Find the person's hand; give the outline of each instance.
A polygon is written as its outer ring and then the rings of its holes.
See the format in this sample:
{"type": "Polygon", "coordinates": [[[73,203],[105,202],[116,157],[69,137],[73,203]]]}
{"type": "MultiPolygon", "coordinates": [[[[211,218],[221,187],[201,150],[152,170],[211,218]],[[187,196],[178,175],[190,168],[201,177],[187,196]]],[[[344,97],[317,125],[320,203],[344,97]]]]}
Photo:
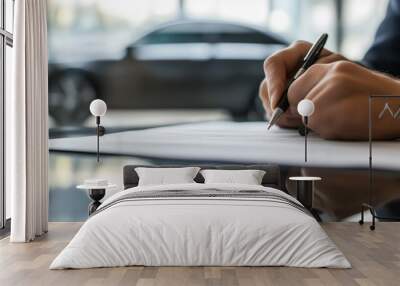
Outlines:
{"type": "MultiPolygon", "coordinates": [[[[312,44],[302,41],[297,41],[289,47],[276,53],[265,60],[264,65],[265,79],[262,81],[259,94],[268,117],[270,117],[285,89],[289,79],[297,70],[312,44]]],[[[294,104],[289,96],[290,107],[278,120],[277,125],[281,127],[291,128],[301,126],[301,118],[297,112],[297,105],[294,104]]],[[[331,63],[336,61],[345,59],[342,55],[335,54],[325,49],[321,53],[317,63],[331,63]]]]}
{"type": "MultiPolygon", "coordinates": [[[[368,95],[400,95],[400,81],[385,75],[368,69],[346,60],[339,60],[341,56],[324,51],[319,62],[311,67],[290,86],[288,93],[290,107],[278,125],[284,127],[295,127],[301,124],[301,118],[297,113],[297,105],[302,99],[307,98],[313,101],[315,105],[315,112],[309,119],[308,126],[322,137],[328,139],[350,139],[363,140],[368,138],[368,95]]],[[[283,51],[272,57],[280,57],[280,62],[276,59],[266,60],[266,79],[261,87],[265,106],[269,113],[279,100],[280,93],[275,90],[284,90],[284,85],[278,83],[281,77],[277,78],[278,74],[282,75],[282,65],[284,71],[288,71],[289,57],[284,57],[287,62],[283,61],[281,55],[283,51]],[[271,102],[267,99],[271,93],[271,102]],[[265,95],[265,85],[268,89],[265,95]],[[268,111],[268,105],[272,108],[268,111]]],[[[387,116],[378,121],[374,129],[374,138],[381,139],[400,137],[400,129],[399,124],[393,124],[393,118],[387,116]]],[[[374,105],[373,115],[376,119],[383,106],[383,101],[380,105],[374,105]]],[[[386,100],[397,110],[400,100],[386,100]]],[[[286,50],[292,56],[294,46],[286,50]]]]}
{"type": "MultiPolygon", "coordinates": [[[[294,106],[297,106],[298,102],[305,98],[312,100],[315,106],[315,113],[310,117],[308,126],[322,137],[327,139],[358,140],[363,140],[368,139],[369,104],[369,95],[400,95],[400,81],[381,73],[370,70],[358,64],[347,61],[339,61],[329,64],[315,64],[305,73],[295,81],[289,89],[288,95],[294,106]]],[[[374,139],[388,139],[400,137],[400,129],[399,124],[393,124],[393,119],[388,113],[379,120],[378,117],[387,101],[396,113],[399,106],[400,100],[392,99],[389,98],[375,103],[372,110],[372,116],[375,120],[373,135],[374,139]]]]}

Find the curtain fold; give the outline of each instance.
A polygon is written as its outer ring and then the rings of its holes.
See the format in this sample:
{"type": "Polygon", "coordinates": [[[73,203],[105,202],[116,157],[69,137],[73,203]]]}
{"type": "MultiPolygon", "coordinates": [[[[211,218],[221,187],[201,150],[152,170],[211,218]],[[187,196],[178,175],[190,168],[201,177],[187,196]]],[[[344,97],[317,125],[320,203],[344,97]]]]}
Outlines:
{"type": "Polygon", "coordinates": [[[15,2],[14,44],[13,53],[14,59],[13,82],[13,91],[10,98],[6,98],[7,105],[6,118],[6,164],[7,168],[6,175],[6,187],[10,188],[11,194],[11,231],[10,242],[28,242],[47,231],[48,219],[48,90],[47,77],[48,79],[47,41],[46,0],[20,0],[15,2]]]}

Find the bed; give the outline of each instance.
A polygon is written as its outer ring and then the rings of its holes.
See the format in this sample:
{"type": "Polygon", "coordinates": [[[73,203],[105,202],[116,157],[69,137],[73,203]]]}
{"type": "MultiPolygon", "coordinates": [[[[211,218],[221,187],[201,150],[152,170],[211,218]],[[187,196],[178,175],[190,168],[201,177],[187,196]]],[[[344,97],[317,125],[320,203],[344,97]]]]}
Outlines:
{"type": "Polygon", "coordinates": [[[202,175],[198,174],[194,183],[144,186],[138,186],[139,178],[135,170],[136,166],[130,165],[124,167],[124,181],[125,189],[105,200],[99,208],[84,224],[72,240],[50,265],[50,269],[89,268],[96,267],[112,267],[138,265],[151,266],[275,266],[349,268],[350,264],[343,254],[330,239],[310,213],[294,198],[280,190],[281,182],[279,167],[272,165],[242,166],[199,166],[203,169],[256,169],[265,171],[261,185],[227,184],[204,184],[202,175]]]}

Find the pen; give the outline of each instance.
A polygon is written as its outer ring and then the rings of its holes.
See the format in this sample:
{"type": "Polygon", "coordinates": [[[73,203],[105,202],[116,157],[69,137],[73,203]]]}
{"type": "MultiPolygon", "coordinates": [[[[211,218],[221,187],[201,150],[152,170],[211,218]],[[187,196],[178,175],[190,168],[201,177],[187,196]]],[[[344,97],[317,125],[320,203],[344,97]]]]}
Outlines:
{"type": "Polygon", "coordinates": [[[328,34],[324,33],[319,38],[312,46],[309,50],[304,58],[300,67],[295,74],[289,81],[278,104],[273,113],[268,126],[268,130],[275,124],[283,113],[288,109],[289,105],[288,96],[288,92],[290,85],[308,69],[312,65],[316,62],[320,54],[323,49],[328,37],[328,34]]]}

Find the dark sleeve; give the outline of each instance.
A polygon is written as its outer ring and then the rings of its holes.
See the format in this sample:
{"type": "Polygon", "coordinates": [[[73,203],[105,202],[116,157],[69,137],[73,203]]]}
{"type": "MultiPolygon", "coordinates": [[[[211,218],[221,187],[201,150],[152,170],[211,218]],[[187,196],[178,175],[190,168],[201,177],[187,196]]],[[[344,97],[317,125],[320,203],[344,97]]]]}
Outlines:
{"type": "Polygon", "coordinates": [[[385,18],[379,27],[373,44],[364,57],[362,63],[371,68],[380,71],[391,74],[394,76],[400,77],[400,0],[390,0],[385,18]]]}

